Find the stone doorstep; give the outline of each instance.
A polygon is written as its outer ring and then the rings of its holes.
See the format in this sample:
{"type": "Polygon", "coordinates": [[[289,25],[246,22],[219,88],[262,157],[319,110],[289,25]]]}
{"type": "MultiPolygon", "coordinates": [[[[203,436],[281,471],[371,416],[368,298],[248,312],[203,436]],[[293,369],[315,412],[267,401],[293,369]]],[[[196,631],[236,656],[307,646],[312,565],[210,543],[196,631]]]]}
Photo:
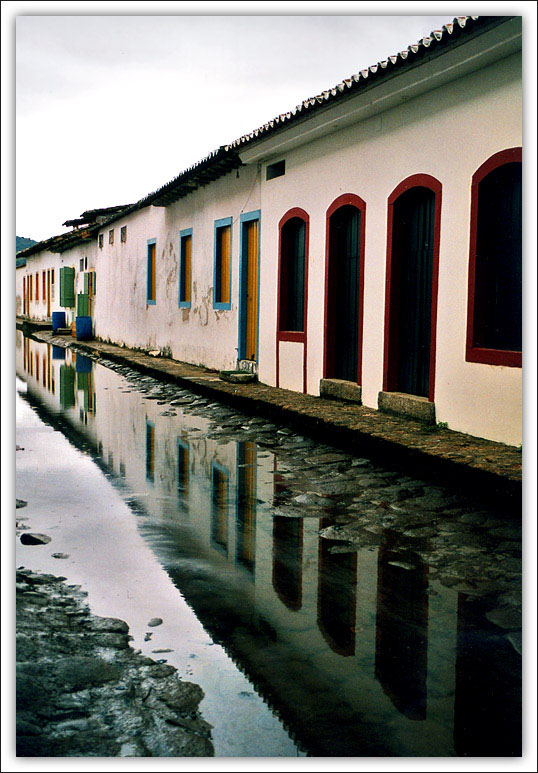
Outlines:
{"type": "Polygon", "coordinates": [[[257,361],[242,359],[244,360],[238,360],[237,365],[237,371],[247,372],[253,374],[257,374],[258,370],[258,365],[257,361]]]}
{"type": "Polygon", "coordinates": [[[362,387],[354,382],[340,379],[320,379],[320,397],[330,399],[344,400],[352,403],[362,404],[362,387]]]}
{"type": "Polygon", "coordinates": [[[424,423],[429,424],[436,424],[435,408],[435,404],[431,402],[425,397],[396,392],[385,392],[381,391],[378,395],[378,409],[383,412],[420,420],[424,423]]]}
{"type": "MultiPolygon", "coordinates": [[[[225,381],[231,383],[252,383],[257,382],[257,375],[253,373],[246,371],[220,371],[220,380],[225,381]]],[[[217,380],[215,377],[209,380],[217,380]]]]}

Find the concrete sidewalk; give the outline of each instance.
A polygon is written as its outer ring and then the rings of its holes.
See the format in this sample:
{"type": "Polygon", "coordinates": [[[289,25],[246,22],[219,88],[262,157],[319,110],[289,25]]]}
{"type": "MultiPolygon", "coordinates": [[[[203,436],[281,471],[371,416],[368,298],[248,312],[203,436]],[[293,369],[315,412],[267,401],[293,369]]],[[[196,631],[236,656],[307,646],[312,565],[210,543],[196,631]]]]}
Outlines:
{"type": "Polygon", "coordinates": [[[112,360],[222,402],[250,414],[259,415],[290,427],[299,432],[358,454],[372,457],[384,464],[410,470],[421,476],[431,476],[465,488],[472,487],[473,493],[497,499],[500,495],[507,500],[514,515],[518,514],[521,499],[522,455],[519,449],[408,419],[382,413],[364,406],[306,395],[257,383],[233,384],[221,380],[218,372],[98,341],[83,342],[66,335],[54,335],[51,331],[41,330],[32,333],[36,339],[112,360]]]}

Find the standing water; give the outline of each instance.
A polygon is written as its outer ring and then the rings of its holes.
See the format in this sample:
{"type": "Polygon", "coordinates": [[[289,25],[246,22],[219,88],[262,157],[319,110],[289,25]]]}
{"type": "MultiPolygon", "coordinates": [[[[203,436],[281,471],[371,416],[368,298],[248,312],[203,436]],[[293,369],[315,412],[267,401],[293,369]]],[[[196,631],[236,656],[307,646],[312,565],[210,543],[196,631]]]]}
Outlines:
{"type": "Polygon", "coordinates": [[[63,576],[84,587],[93,613],[127,620],[135,649],[176,666],[181,677],[201,685],[206,695],[199,709],[212,726],[216,756],[512,756],[521,754],[521,535],[517,513],[496,512],[450,489],[442,488],[313,441],[113,363],[96,364],[75,351],[25,338],[17,333],[17,496],[29,502],[23,513],[33,531],[46,533],[53,539],[46,546],[17,545],[17,564],[63,576]],[[157,616],[163,625],[151,629],[146,623],[157,616]]]}

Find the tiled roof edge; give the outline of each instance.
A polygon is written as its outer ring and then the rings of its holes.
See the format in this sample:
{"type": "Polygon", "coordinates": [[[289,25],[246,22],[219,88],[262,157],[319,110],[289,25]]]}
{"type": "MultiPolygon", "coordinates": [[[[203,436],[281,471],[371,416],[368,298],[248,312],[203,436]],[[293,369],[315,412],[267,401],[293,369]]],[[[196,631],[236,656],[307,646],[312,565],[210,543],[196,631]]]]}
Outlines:
{"type": "Polygon", "coordinates": [[[247,145],[281,129],[295,121],[332,102],[352,94],[371,85],[397,69],[409,68],[429,52],[437,48],[446,48],[453,45],[463,37],[469,37],[478,30],[501,23],[513,17],[469,16],[458,16],[450,23],[422,38],[415,44],[410,45],[407,49],[389,57],[345,79],[337,85],[303,101],[291,110],[276,117],[249,133],[231,142],[226,148],[240,150],[247,145]]]}

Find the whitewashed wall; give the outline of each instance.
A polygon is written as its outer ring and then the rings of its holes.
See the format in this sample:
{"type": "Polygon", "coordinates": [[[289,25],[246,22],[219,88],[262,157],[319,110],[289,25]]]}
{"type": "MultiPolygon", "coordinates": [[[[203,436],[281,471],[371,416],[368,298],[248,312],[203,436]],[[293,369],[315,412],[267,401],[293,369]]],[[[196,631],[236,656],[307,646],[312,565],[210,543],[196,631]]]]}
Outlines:
{"type": "Polygon", "coordinates": [[[23,277],[33,276],[33,299],[30,303],[28,316],[33,319],[42,320],[50,319],[47,314],[47,301],[43,297],[42,272],[53,269],[55,282],[51,289],[50,311],[64,311],[66,315],[66,324],[70,325],[75,316],[75,310],[60,306],[60,268],[64,266],[75,268],[75,295],[84,291],[84,282],[83,275],[86,271],[95,270],[95,259],[96,245],[95,240],[89,240],[61,253],[57,253],[46,250],[33,254],[26,259],[26,266],[16,269],[16,315],[23,315],[23,277]],[[35,290],[36,274],[39,278],[39,300],[36,301],[36,294],[35,290]],[[81,259],[86,267],[81,270],[81,259]]]}
{"type": "MultiPolygon", "coordinates": [[[[471,177],[481,164],[497,151],[521,145],[521,57],[514,55],[362,122],[268,160],[286,159],[286,175],[262,183],[260,351],[259,380],[276,385],[276,316],[278,269],[278,222],[289,209],[300,206],[310,217],[309,262],[307,391],[316,396],[323,373],[323,347],[326,217],[327,209],[340,194],[354,193],[366,201],[362,404],[376,408],[383,375],[387,200],[396,186],[411,174],[432,174],[442,185],[441,240],[440,244],[435,401],[437,420],[448,424],[452,429],[515,445],[521,443],[521,369],[465,362],[471,177]]],[[[297,363],[301,356],[302,344],[284,344],[280,353],[280,385],[299,390],[297,363]],[[292,345],[298,352],[288,352],[292,345]]]]}
{"type": "Polygon", "coordinates": [[[241,168],[237,175],[235,171],[167,207],[148,207],[119,220],[104,229],[103,248],[98,250],[97,291],[95,309],[95,334],[102,339],[146,350],[156,349],[178,360],[217,369],[232,369],[236,367],[238,339],[239,257],[240,214],[259,209],[259,176],[255,168],[241,168]],[[214,221],[228,217],[233,217],[231,271],[232,281],[230,310],[214,310],[213,300],[214,221]],[[179,232],[192,227],[192,291],[191,308],[179,308],[179,232]],[[156,304],[147,305],[147,243],[148,239],[156,239],[156,304]],[[120,228],[127,225],[127,242],[120,242],[120,228]],[[108,231],[114,227],[114,245],[109,245],[108,231]]]}

